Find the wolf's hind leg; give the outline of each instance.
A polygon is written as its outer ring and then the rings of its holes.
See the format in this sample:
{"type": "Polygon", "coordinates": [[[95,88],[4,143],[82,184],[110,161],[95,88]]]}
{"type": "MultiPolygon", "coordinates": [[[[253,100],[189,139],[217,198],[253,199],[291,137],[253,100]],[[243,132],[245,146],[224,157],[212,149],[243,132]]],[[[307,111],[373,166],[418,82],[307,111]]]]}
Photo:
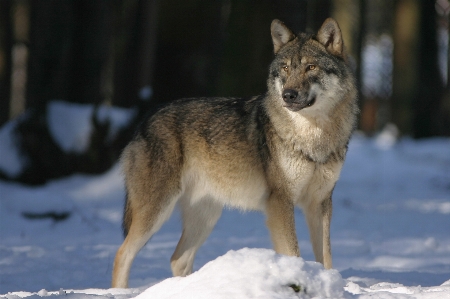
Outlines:
{"type": "Polygon", "coordinates": [[[330,197],[320,202],[314,201],[306,208],[304,212],[310,232],[310,237],[316,261],[322,263],[326,269],[332,268],[332,262],[330,238],[330,227],[332,212],[332,201],[330,197]]]}
{"type": "Polygon", "coordinates": [[[132,225],[124,241],[118,250],[115,257],[113,270],[112,283],[113,288],[128,288],[128,282],[131,266],[135,257],[139,251],[145,244],[151,236],[148,234],[143,234],[137,227],[137,225],[132,225]]]}
{"type": "Polygon", "coordinates": [[[158,200],[151,198],[146,205],[133,209],[131,219],[131,224],[129,228],[128,233],[123,243],[118,250],[114,262],[112,285],[113,288],[127,288],[131,266],[135,257],[140,250],[146,243],[161,227],[170,216],[176,204],[178,197],[173,197],[164,204],[166,205],[161,205],[154,201],[158,200]]]}
{"type": "Polygon", "coordinates": [[[222,205],[209,198],[205,198],[198,202],[191,204],[189,199],[184,198],[181,202],[181,205],[183,221],[183,232],[175,251],[171,259],[171,267],[174,276],[185,276],[192,273],[193,264],[196,252],[210,234],[221,215],[223,207],[222,205]]]}

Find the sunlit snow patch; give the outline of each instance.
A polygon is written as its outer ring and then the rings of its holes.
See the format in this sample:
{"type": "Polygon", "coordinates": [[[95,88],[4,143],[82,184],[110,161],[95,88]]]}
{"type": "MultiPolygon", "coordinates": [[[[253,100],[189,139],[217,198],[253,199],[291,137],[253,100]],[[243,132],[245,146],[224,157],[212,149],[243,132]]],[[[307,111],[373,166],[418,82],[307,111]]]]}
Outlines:
{"type": "Polygon", "coordinates": [[[450,214],[450,201],[442,200],[421,200],[413,199],[406,202],[406,207],[409,209],[418,211],[424,213],[431,213],[450,214]]]}

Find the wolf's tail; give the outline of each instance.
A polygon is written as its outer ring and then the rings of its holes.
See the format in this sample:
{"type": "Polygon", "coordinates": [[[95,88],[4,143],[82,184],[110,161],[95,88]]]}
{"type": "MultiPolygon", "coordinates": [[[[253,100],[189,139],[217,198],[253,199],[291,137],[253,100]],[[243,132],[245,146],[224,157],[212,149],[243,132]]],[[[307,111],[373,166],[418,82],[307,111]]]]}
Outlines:
{"type": "Polygon", "coordinates": [[[130,202],[128,199],[128,192],[126,192],[126,195],[124,209],[123,215],[122,226],[124,238],[126,237],[129,231],[132,221],[132,214],[130,202]]]}

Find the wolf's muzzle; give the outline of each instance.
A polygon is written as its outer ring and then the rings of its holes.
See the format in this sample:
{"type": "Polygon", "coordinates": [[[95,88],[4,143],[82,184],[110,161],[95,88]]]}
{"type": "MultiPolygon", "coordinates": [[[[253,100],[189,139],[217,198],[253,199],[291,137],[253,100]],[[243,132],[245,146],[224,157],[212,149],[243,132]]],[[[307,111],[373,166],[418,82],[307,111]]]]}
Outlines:
{"type": "Polygon", "coordinates": [[[298,91],[291,89],[285,89],[282,94],[283,99],[285,103],[284,107],[292,111],[298,111],[304,108],[312,106],[315,102],[316,98],[314,95],[306,93],[299,94],[298,91]]]}

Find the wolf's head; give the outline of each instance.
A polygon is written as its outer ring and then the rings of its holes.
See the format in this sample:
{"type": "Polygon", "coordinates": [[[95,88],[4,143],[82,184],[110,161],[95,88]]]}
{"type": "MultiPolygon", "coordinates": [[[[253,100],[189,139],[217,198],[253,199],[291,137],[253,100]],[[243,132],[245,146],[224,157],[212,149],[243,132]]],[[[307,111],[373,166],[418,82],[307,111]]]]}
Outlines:
{"type": "Polygon", "coordinates": [[[299,113],[303,115],[326,114],[330,113],[332,109],[347,98],[355,103],[356,91],[354,78],[350,69],[346,62],[343,41],[341,31],[336,21],[330,18],[323,23],[317,34],[309,34],[301,33],[296,35],[279,20],[274,20],[271,25],[271,32],[274,48],[275,58],[270,67],[270,72],[268,82],[269,93],[278,106],[282,106],[291,113],[299,113]]]}

